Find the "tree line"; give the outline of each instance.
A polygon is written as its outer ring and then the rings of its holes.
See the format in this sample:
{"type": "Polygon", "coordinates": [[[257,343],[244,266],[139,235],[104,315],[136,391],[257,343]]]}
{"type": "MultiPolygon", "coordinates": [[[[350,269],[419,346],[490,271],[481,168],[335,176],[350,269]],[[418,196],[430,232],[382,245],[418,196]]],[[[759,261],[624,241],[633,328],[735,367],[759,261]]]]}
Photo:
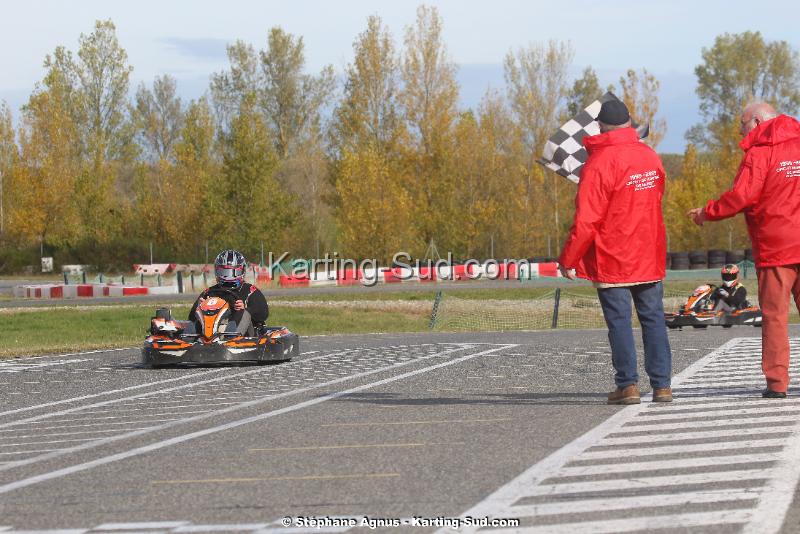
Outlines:
{"type": "MultiPolygon", "coordinates": [[[[569,78],[574,51],[567,41],[534,42],[508,52],[503,61],[505,87],[489,89],[474,110],[460,106],[457,69],[442,37],[443,20],[435,8],[420,5],[415,22],[397,39],[378,16],[371,16],[353,43],[352,60],[338,76],[330,65],[315,73],[307,70],[303,38],[272,27],[262,49],[240,40],[227,47],[228,68],[212,75],[205,95],[188,103],[179,98],[175,78],[164,74],[132,90],[131,67],[111,21],[97,21],[92,32],[80,36],[76,52],[60,46],[44,59],[44,72],[15,124],[7,104],[0,107],[0,270],[9,271],[38,262],[39,253],[55,257],[57,263],[88,263],[108,270],[146,261],[150,242],[161,261],[198,262],[221,247],[237,247],[255,261],[262,250],[289,251],[293,257],[318,257],[336,250],[340,257],[389,259],[398,250],[422,257],[431,244],[460,258],[555,256],[571,224],[575,186],[536,163],[546,140],[562,122],[610,89],[625,101],[636,121],[651,123],[648,143],[656,149],[668,126],[658,115],[659,80],[645,69],[630,69],[612,86],[603,88],[591,66],[576,79],[569,78]]],[[[770,101],[783,113],[794,114],[800,105],[798,54],[785,41],[769,42],[756,32],[718,36],[695,71],[703,121],[686,134],[690,142],[684,154],[667,157],[669,180],[665,207],[671,250],[746,247],[746,234],[741,220],[695,228],[683,213],[729,186],[739,160],[738,113],[743,103],[754,98],[770,101]]]]}

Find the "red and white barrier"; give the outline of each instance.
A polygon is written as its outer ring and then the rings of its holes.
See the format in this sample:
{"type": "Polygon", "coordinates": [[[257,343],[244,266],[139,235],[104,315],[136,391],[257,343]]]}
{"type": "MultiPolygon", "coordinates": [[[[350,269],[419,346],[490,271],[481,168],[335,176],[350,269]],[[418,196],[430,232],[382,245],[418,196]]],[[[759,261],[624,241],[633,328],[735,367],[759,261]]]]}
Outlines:
{"type": "Polygon", "coordinates": [[[484,280],[503,280],[532,279],[542,277],[560,277],[556,263],[522,263],[486,262],[482,264],[473,264],[430,266],[421,266],[417,268],[398,267],[386,268],[350,269],[321,272],[299,275],[281,275],[278,280],[281,287],[306,287],[364,285],[373,285],[377,283],[422,282],[484,280]]]}
{"type": "Polygon", "coordinates": [[[43,285],[35,285],[15,286],[14,291],[15,296],[19,298],[44,299],[59,299],[109,297],[115,297],[141,295],[154,295],[177,294],[177,286],[148,287],[140,286],[128,286],[105,284],[78,284],[74,285],[54,284],[45,284],[43,285]]]}

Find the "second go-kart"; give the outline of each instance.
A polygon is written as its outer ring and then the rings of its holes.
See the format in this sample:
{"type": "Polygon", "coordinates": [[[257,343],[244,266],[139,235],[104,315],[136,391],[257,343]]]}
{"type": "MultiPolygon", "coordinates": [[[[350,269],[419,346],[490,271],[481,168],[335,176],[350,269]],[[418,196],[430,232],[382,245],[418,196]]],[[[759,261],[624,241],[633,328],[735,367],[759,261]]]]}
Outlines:
{"type": "Polygon", "coordinates": [[[253,326],[245,335],[235,332],[227,332],[226,329],[233,313],[233,304],[239,296],[227,289],[212,288],[207,299],[198,306],[192,321],[178,321],[173,318],[169,309],[164,308],[156,310],[156,315],[151,320],[150,330],[142,349],[142,360],[145,365],[156,367],[180,364],[207,364],[241,362],[278,362],[287,361],[299,355],[299,337],[285,327],[260,325],[253,326]]]}
{"type": "Polygon", "coordinates": [[[672,329],[687,326],[695,328],[706,328],[710,326],[721,326],[726,329],[736,325],[749,325],[760,328],[763,316],[759,307],[747,305],[742,308],[732,311],[714,310],[714,302],[712,296],[716,286],[710,284],[705,284],[696,288],[689,297],[686,303],[675,313],[665,313],[666,326],[672,329]]]}

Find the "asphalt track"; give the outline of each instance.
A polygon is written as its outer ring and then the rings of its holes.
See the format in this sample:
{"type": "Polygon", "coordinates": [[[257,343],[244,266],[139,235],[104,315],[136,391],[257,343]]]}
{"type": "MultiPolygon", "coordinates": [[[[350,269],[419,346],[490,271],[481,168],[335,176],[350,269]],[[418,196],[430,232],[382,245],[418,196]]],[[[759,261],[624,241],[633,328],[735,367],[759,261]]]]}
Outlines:
{"type": "MultiPolygon", "coordinates": [[[[800,476],[800,403],[793,385],[789,401],[760,400],[759,329],[743,328],[671,331],[677,396],[673,405],[606,406],[603,395],[612,387],[607,341],[602,330],[464,334],[408,334],[316,337],[304,339],[303,355],[293,362],[276,365],[149,370],[138,366],[138,349],[0,361],[0,532],[448,532],[455,518],[520,518],[520,525],[485,532],[799,532],[800,518],[797,481],[800,476]],[[376,529],[341,525],[367,517],[378,523],[376,529]]],[[[800,339],[791,346],[800,354],[800,339]]]]}

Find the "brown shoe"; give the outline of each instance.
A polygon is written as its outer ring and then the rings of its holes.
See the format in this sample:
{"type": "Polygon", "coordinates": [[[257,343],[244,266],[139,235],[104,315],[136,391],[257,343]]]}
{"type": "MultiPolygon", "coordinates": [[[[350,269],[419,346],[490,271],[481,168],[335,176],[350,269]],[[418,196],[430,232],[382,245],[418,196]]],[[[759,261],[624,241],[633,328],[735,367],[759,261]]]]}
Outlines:
{"type": "Polygon", "coordinates": [[[657,388],[653,390],[652,401],[655,402],[673,402],[672,389],[668,387],[666,388],[657,388]]]}
{"type": "Polygon", "coordinates": [[[640,404],[640,391],[638,385],[632,384],[622,388],[618,388],[613,392],[608,395],[608,404],[613,405],[621,405],[640,404]]]}

